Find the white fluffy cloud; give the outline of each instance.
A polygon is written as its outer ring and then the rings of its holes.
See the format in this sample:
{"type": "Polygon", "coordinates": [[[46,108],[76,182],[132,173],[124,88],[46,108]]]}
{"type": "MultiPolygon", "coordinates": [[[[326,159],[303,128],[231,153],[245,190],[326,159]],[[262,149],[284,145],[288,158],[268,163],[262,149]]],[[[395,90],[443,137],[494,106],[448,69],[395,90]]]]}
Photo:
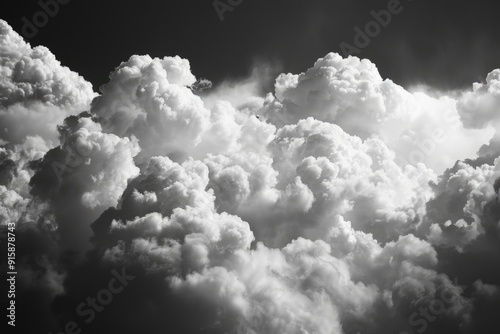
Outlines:
{"type": "Polygon", "coordinates": [[[57,127],[62,124],[65,118],[89,109],[91,101],[96,94],[92,91],[92,85],[76,73],[63,66],[47,48],[42,46],[32,47],[27,43],[4,21],[0,19],[0,157],[2,180],[0,188],[2,225],[8,222],[21,222],[26,219],[35,221],[40,217],[30,215],[26,211],[36,210],[44,205],[37,204],[27,208],[32,200],[29,183],[34,172],[30,165],[33,161],[42,159],[49,150],[59,145],[59,135],[57,127]]]}
{"type": "Polygon", "coordinates": [[[485,83],[474,83],[472,92],[465,93],[461,100],[459,106],[460,115],[465,125],[471,128],[482,128],[489,124],[493,124],[497,125],[498,119],[498,107],[500,100],[500,69],[495,69],[487,75],[485,83]]]}
{"type": "Polygon", "coordinates": [[[0,140],[15,144],[22,143],[29,136],[39,136],[51,142],[52,146],[57,145],[57,126],[68,116],[88,109],[91,101],[95,94],[92,89],[92,85],[76,73],[61,65],[47,48],[40,46],[33,48],[27,43],[4,21],[0,21],[0,74],[2,78],[0,85],[0,140]]]}
{"type": "MultiPolygon", "coordinates": [[[[409,91],[380,76],[375,65],[368,60],[329,54],[301,74],[280,74],[276,80],[275,91],[259,97],[259,76],[197,96],[191,89],[197,78],[192,74],[188,60],[177,57],[132,56],[117,67],[97,98],[89,83],[60,64],[45,47],[30,48],[6,23],[0,20],[0,122],[0,220],[17,223],[26,240],[39,240],[31,250],[37,257],[23,265],[24,285],[32,289],[37,286],[49,292],[43,308],[52,310],[52,298],[60,293],[57,303],[72,291],[88,293],[80,286],[94,276],[91,269],[123,266],[137,270],[146,278],[133,283],[140,285],[122,304],[138,305],[148,314],[173,304],[175,309],[193,308],[183,330],[202,318],[206,326],[193,331],[247,333],[371,333],[407,330],[416,311],[432,309],[444,293],[451,301],[443,304],[438,325],[473,330],[478,319],[477,308],[499,296],[496,271],[483,280],[467,275],[473,294],[464,295],[464,289],[451,279],[451,272],[460,272],[459,260],[465,253],[483,273],[500,256],[495,245],[500,238],[499,212],[494,185],[500,174],[496,136],[491,140],[496,122],[494,107],[497,96],[498,69],[489,75],[486,84],[475,85],[472,92],[431,93],[427,90],[409,91]],[[68,250],[75,250],[80,256],[70,265],[68,250]],[[199,304],[208,305],[209,313],[194,311],[199,304]],[[162,282],[151,287],[146,283],[156,279],[162,282]]],[[[119,314],[125,324],[138,320],[129,309],[119,314]]],[[[158,323],[179,321],[162,316],[158,323]]],[[[65,312],[56,307],[54,319],[65,312]]]]}
{"type": "Polygon", "coordinates": [[[348,133],[364,139],[374,135],[380,138],[397,154],[397,162],[402,166],[409,164],[415,165],[420,162],[440,173],[458,159],[473,157],[481,145],[493,135],[492,131],[473,131],[460,123],[456,100],[451,96],[432,97],[424,92],[410,92],[388,79],[382,79],[375,65],[368,60],[355,57],[343,58],[337,54],[331,53],[316,62],[313,67],[300,74],[281,74],[276,81],[276,96],[281,102],[286,122],[293,122],[311,116],[317,119],[337,124],[348,133]]]}

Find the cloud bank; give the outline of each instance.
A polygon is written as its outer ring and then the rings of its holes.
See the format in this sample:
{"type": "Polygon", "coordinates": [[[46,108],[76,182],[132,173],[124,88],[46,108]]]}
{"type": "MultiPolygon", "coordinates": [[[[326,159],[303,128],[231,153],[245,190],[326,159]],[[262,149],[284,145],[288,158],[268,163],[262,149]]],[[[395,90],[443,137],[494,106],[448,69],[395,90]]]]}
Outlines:
{"type": "Polygon", "coordinates": [[[46,47],[31,47],[5,22],[0,20],[0,221],[3,227],[14,221],[18,238],[18,284],[19,328],[46,332],[63,330],[67,323],[74,320],[83,332],[162,333],[430,333],[482,333],[499,327],[496,317],[500,303],[500,209],[496,181],[500,176],[500,146],[497,114],[500,69],[492,71],[484,84],[475,83],[469,91],[437,93],[430,89],[408,90],[383,77],[369,60],[329,53],[301,74],[279,74],[273,91],[261,96],[249,96],[249,92],[258,93],[258,75],[229,87],[214,87],[199,94],[192,88],[196,81],[188,60],[177,57],[156,58],[134,55],[119,65],[97,95],[87,81],[59,63],[46,47]],[[111,270],[124,268],[137,277],[115,301],[88,323],[76,306],[108,284],[111,270]]]}

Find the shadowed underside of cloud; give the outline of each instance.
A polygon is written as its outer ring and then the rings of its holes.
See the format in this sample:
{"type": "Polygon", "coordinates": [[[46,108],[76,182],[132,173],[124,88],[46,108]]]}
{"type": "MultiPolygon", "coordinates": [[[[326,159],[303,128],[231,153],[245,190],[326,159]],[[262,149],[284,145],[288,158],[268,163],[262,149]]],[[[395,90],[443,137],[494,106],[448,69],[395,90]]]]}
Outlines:
{"type": "Polygon", "coordinates": [[[273,92],[258,97],[260,78],[259,70],[249,79],[196,94],[191,90],[196,80],[188,60],[176,57],[133,56],[118,66],[98,96],[88,82],[60,64],[46,48],[27,45],[4,21],[0,21],[0,219],[2,226],[16,222],[18,238],[18,326],[26,330],[61,331],[72,320],[84,331],[95,333],[380,333],[384,332],[481,333],[500,327],[495,316],[500,306],[500,208],[494,183],[500,176],[500,152],[497,113],[499,69],[490,73],[486,83],[476,84],[471,91],[432,94],[428,91],[409,91],[382,77],[370,60],[328,54],[303,73],[278,75],[273,92]],[[81,304],[110,285],[114,270],[134,276],[103,310],[95,309],[93,317],[82,316],[81,304]]]}

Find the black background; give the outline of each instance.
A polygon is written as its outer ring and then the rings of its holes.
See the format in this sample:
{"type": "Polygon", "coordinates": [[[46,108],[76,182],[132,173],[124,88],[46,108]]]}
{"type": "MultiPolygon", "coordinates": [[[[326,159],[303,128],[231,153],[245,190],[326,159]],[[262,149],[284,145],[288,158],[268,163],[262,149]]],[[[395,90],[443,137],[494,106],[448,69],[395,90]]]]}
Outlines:
{"type": "MultiPolygon", "coordinates": [[[[105,83],[110,72],[133,54],[148,54],[159,57],[179,55],[190,60],[194,74],[198,77],[205,77],[217,83],[226,78],[246,77],[256,60],[273,64],[276,71],[299,73],[312,66],[315,60],[332,51],[341,53],[339,46],[342,41],[353,43],[355,25],[362,27],[372,19],[369,11],[386,9],[388,1],[332,0],[245,0],[232,11],[224,13],[224,22],[220,21],[211,0],[156,1],[72,0],[67,4],[60,6],[59,11],[29,42],[33,45],[46,45],[63,64],[78,72],[94,84],[94,89],[105,83]]],[[[498,1],[465,1],[401,0],[403,11],[392,19],[391,23],[361,52],[360,56],[372,60],[378,67],[383,77],[407,87],[412,84],[425,83],[441,89],[468,87],[473,82],[485,77],[492,69],[500,67],[500,26],[498,1]]],[[[23,25],[22,16],[26,17],[31,21],[34,14],[41,9],[36,0],[2,1],[0,15],[20,34],[23,25]]]]}

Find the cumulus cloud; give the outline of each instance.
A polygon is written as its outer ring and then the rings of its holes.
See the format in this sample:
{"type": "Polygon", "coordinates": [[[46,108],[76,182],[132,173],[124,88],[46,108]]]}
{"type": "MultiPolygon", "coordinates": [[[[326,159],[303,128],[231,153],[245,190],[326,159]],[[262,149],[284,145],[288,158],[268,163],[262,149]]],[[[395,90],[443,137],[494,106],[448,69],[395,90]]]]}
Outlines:
{"type": "Polygon", "coordinates": [[[488,326],[498,326],[494,313],[499,305],[500,270],[495,267],[500,259],[500,209],[497,184],[500,173],[495,127],[496,69],[485,82],[466,92],[430,93],[431,89],[408,90],[382,77],[370,60],[328,54],[303,73],[277,75],[273,92],[262,92],[267,71],[255,73],[245,80],[199,91],[188,60],[177,57],[132,56],[115,69],[97,97],[86,80],[62,66],[45,47],[32,48],[4,22],[0,20],[0,119],[4,128],[0,134],[0,218],[3,226],[16,222],[19,239],[19,304],[30,298],[30,309],[24,309],[42,331],[60,331],[71,320],[93,333],[115,332],[238,333],[369,333],[413,331],[476,333],[488,326]],[[111,269],[124,270],[136,277],[106,310],[87,323],[80,317],[77,306],[109,284],[111,269]]]}
{"type": "Polygon", "coordinates": [[[0,85],[0,121],[2,125],[0,131],[0,139],[11,144],[18,144],[24,142],[28,136],[39,136],[48,141],[54,146],[57,144],[57,125],[62,123],[65,117],[83,111],[88,107],[95,94],[92,89],[92,85],[76,73],[61,65],[47,48],[40,46],[33,48],[20,37],[5,21],[0,21],[0,56],[2,60],[0,67],[0,74],[2,78],[0,85]],[[17,126],[22,123],[23,127],[17,126]]]}
{"type": "Polygon", "coordinates": [[[496,69],[491,72],[487,75],[485,83],[474,83],[472,91],[465,93],[459,104],[460,115],[465,126],[472,128],[482,128],[490,124],[496,124],[498,117],[498,104],[500,97],[500,70],[496,69]]]}
{"type": "Polygon", "coordinates": [[[4,21],[0,20],[0,101],[0,167],[2,178],[0,211],[2,218],[1,225],[38,219],[38,210],[46,204],[42,203],[34,204],[29,183],[34,174],[32,164],[43,158],[48,151],[59,145],[58,126],[62,124],[65,118],[90,108],[90,102],[96,94],[92,91],[92,85],[76,73],[63,66],[47,48],[42,46],[32,47],[27,43],[4,21]]]}
{"type": "Polygon", "coordinates": [[[437,97],[421,92],[408,91],[389,80],[381,77],[375,65],[368,60],[355,57],[343,58],[337,54],[331,53],[316,62],[313,67],[300,74],[283,74],[278,77],[275,85],[276,97],[281,101],[283,112],[291,123],[311,115],[317,119],[337,124],[348,133],[364,139],[373,136],[381,138],[397,154],[396,161],[401,165],[422,163],[439,173],[459,159],[473,157],[482,144],[493,135],[492,130],[479,132],[471,130],[460,122],[457,107],[457,99],[450,94],[437,97]]]}

